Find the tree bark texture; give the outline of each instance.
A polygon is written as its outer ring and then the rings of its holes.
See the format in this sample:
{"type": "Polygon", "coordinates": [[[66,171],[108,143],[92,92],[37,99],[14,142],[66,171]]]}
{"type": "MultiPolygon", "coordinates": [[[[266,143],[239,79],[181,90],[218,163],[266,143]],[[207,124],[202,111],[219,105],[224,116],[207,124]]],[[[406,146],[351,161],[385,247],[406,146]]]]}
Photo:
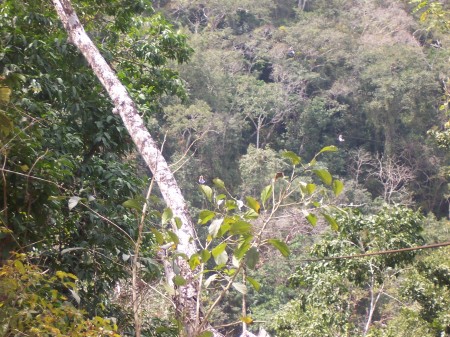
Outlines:
{"type": "MultiPolygon", "coordinates": [[[[55,8],[67,32],[70,42],[74,44],[84,56],[99,80],[108,93],[115,107],[113,112],[119,114],[137,149],[150,169],[168,207],[172,210],[174,217],[179,217],[183,223],[180,229],[174,229],[179,239],[177,251],[185,254],[189,257],[197,251],[194,239],[194,225],[188,211],[187,205],[173,174],[159,149],[158,144],[153,140],[137,110],[136,106],[125,88],[85,31],[76,14],[69,0],[52,0],[55,8]]],[[[186,286],[178,287],[177,292],[178,296],[174,299],[176,304],[176,310],[185,327],[187,336],[194,336],[198,334],[196,320],[196,299],[199,295],[193,273],[186,262],[179,257],[178,262],[180,274],[187,282],[186,286]]],[[[165,265],[167,282],[172,283],[173,269],[169,265],[165,265]]],[[[223,336],[219,333],[214,331],[214,336],[223,336]]]]}

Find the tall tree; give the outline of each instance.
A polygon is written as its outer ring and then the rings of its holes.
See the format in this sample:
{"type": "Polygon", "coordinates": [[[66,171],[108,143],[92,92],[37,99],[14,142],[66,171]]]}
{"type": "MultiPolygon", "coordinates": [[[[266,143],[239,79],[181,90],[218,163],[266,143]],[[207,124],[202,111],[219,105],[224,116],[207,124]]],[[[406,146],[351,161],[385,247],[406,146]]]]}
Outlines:
{"type": "MultiPolygon", "coordinates": [[[[193,255],[196,251],[195,243],[192,239],[195,235],[193,222],[188,212],[187,205],[173,174],[162,154],[157,144],[148,131],[134,103],[123,84],[119,80],[115,73],[86,33],[70,1],[66,0],[53,0],[54,6],[67,32],[69,39],[82,53],[98,78],[108,93],[114,105],[113,113],[119,114],[133,141],[153,175],[156,182],[167,205],[172,211],[174,216],[180,219],[182,224],[179,229],[174,229],[179,240],[177,248],[179,252],[189,256],[193,255]]],[[[197,289],[192,270],[184,259],[178,258],[176,262],[180,270],[180,274],[187,282],[179,288],[181,296],[177,297],[177,311],[181,316],[185,329],[184,334],[188,336],[196,336],[202,332],[198,330],[200,325],[196,318],[197,310],[197,289]]],[[[175,274],[173,268],[167,263],[165,267],[167,279],[170,283],[175,274]]],[[[218,332],[213,333],[218,336],[218,332]]]]}

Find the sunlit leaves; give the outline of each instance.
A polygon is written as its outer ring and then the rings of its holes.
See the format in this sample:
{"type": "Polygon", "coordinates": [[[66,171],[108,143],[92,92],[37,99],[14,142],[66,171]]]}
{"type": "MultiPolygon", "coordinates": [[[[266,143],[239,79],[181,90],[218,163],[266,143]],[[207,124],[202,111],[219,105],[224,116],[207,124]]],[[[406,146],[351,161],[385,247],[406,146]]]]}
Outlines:
{"type": "Polygon", "coordinates": [[[211,202],[212,201],[213,191],[209,186],[201,184],[199,187],[201,191],[206,197],[209,202],[211,202]]]}
{"type": "Polygon", "coordinates": [[[312,171],[322,180],[323,184],[324,183],[327,185],[331,185],[332,181],[332,177],[330,173],[325,169],[317,169],[312,171]]]}
{"type": "Polygon", "coordinates": [[[238,282],[233,282],[232,286],[239,292],[245,295],[246,293],[247,295],[248,290],[245,284],[238,282]]]}
{"type": "Polygon", "coordinates": [[[201,224],[205,224],[212,219],[213,219],[216,213],[212,211],[208,210],[202,210],[199,215],[199,218],[198,223],[201,224]]]}
{"type": "Polygon", "coordinates": [[[327,146],[322,148],[318,153],[319,154],[326,152],[334,152],[338,151],[338,148],[336,146],[332,145],[331,146],[327,146]]]}
{"type": "Polygon", "coordinates": [[[175,285],[178,286],[183,286],[187,284],[187,282],[183,277],[179,275],[175,275],[172,280],[175,285]]]}
{"type": "Polygon", "coordinates": [[[71,210],[75,207],[76,207],[79,202],[81,199],[81,198],[77,196],[73,196],[69,199],[68,203],[68,207],[70,211],[71,210]]]}
{"type": "Polygon", "coordinates": [[[268,242],[269,243],[277,249],[279,250],[282,255],[286,257],[289,256],[290,252],[290,251],[287,245],[283,242],[277,239],[269,239],[268,242]]]}
{"type": "Polygon", "coordinates": [[[165,208],[161,217],[162,226],[163,225],[165,225],[173,217],[173,213],[171,209],[169,208],[165,208]]]}
{"type": "Polygon", "coordinates": [[[292,165],[296,165],[300,164],[301,160],[301,159],[298,155],[291,151],[285,151],[282,153],[282,157],[289,159],[292,165]]]}
{"type": "Polygon", "coordinates": [[[272,185],[265,186],[261,193],[261,200],[264,207],[266,202],[271,196],[272,194],[272,189],[273,189],[272,185]]]}
{"type": "Polygon", "coordinates": [[[342,192],[344,188],[344,184],[339,180],[335,179],[333,182],[332,187],[334,193],[337,197],[342,192]]]}
{"type": "Polygon", "coordinates": [[[260,205],[257,200],[249,196],[246,197],[247,205],[257,213],[259,213],[260,207],[260,205]]]}
{"type": "Polygon", "coordinates": [[[212,250],[212,254],[215,261],[217,265],[221,265],[225,264],[228,260],[228,255],[225,249],[227,245],[226,243],[221,243],[212,250]]]}
{"type": "Polygon", "coordinates": [[[219,188],[225,189],[225,185],[223,181],[222,180],[218,178],[214,178],[213,181],[214,185],[219,188]]]}

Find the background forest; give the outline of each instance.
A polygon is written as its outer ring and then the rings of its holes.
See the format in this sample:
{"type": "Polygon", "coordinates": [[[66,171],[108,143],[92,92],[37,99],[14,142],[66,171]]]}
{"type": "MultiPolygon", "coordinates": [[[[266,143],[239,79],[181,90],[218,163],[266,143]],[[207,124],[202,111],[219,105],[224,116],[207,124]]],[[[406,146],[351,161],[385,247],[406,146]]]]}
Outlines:
{"type": "MultiPolygon", "coordinates": [[[[201,264],[199,301],[207,308],[208,321],[225,337],[266,330],[270,336],[422,336],[427,337],[450,336],[450,204],[450,125],[448,112],[450,96],[450,5],[443,1],[351,0],[154,0],[73,0],[73,4],[86,31],[129,92],[153,137],[158,141],[197,222],[196,233],[203,250],[186,258],[194,271],[201,264]],[[447,247],[341,259],[334,258],[441,243],[447,247]],[[241,217],[226,230],[215,219],[221,211],[241,217]],[[243,276],[241,282],[226,283],[235,273],[243,276]],[[301,180],[294,192],[290,192],[294,176],[301,180]],[[235,263],[245,256],[245,268],[235,263]],[[231,237],[217,242],[230,229],[231,237]]],[[[156,187],[147,190],[152,178],[96,76],[66,34],[51,3],[43,0],[2,0],[0,4],[0,336],[179,336],[183,330],[173,296],[186,279],[174,277],[172,286],[165,280],[162,254],[177,245],[177,235],[166,227],[170,221],[177,225],[156,187]]]]}

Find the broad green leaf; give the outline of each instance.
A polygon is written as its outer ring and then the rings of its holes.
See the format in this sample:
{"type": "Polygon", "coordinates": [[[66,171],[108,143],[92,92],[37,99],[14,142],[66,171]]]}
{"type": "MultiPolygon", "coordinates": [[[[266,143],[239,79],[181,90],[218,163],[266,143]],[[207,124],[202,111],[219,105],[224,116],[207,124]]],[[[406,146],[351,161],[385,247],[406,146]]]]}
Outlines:
{"type": "Polygon", "coordinates": [[[283,242],[279,240],[275,239],[269,239],[268,242],[280,251],[280,252],[283,256],[287,257],[290,253],[288,246],[283,242]]]}
{"type": "Polygon", "coordinates": [[[259,253],[256,247],[253,247],[249,249],[245,257],[246,265],[251,269],[255,269],[257,263],[259,259],[259,253]]]}
{"type": "Polygon", "coordinates": [[[73,196],[69,199],[68,204],[69,211],[70,210],[72,210],[78,203],[81,199],[81,198],[77,196],[73,196]]]}
{"type": "Polygon", "coordinates": [[[223,181],[222,180],[218,178],[214,178],[213,181],[214,185],[217,187],[225,189],[225,185],[223,181]]]}
{"type": "Polygon", "coordinates": [[[161,232],[160,232],[156,229],[155,228],[151,228],[151,231],[155,237],[156,242],[160,245],[162,245],[164,242],[164,238],[161,232]]]}
{"type": "Polygon", "coordinates": [[[214,257],[214,259],[216,263],[218,266],[225,265],[227,263],[228,259],[228,254],[225,250],[218,255],[219,256],[214,257]]]}
{"type": "Polygon", "coordinates": [[[323,214],[323,215],[326,220],[330,225],[332,229],[337,231],[339,228],[339,226],[335,219],[331,216],[327,214],[323,214]]]}
{"type": "Polygon", "coordinates": [[[246,197],[247,205],[257,213],[259,213],[260,207],[260,205],[257,200],[252,197],[248,196],[246,197]]]}
{"type": "Polygon", "coordinates": [[[193,254],[190,258],[188,262],[191,269],[192,270],[194,270],[197,266],[201,264],[200,258],[199,254],[193,254]]]}
{"type": "Polygon", "coordinates": [[[181,276],[179,275],[175,275],[172,280],[175,285],[178,286],[182,286],[186,285],[187,281],[181,276]]]}
{"type": "Polygon", "coordinates": [[[323,182],[328,185],[331,185],[332,181],[332,177],[330,173],[325,169],[318,169],[313,171],[322,181],[323,182]]]}
{"type": "Polygon", "coordinates": [[[301,162],[301,158],[298,155],[291,151],[285,151],[282,153],[282,157],[289,159],[291,161],[292,165],[297,165],[301,162]]]}
{"type": "Polygon", "coordinates": [[[248,291],[246,285],[242,283],[238,282],[233,282],[232,286],[239,292],[245,295],[248,291]]]}
{"type": "Polygon", "coordinates": [[[227,245],[228,244],[224,242],[220,244],[213,249],[212,250],[212,254],[214,258],[215,258],[223,252],[225,251],[227,245]]]}
{"type": "Polygon", "coordinates": [[[327,146],[322,148],[319,152],[319,154],[325,152],[334,152],[338,151],[338,148],[336,146],[332,145],[331,146],[327,146]]]}
{"type": "Polygon", "coordinates": [[[208,288],[211,283],[216,279],[217,279],[218,275],[219,274],[214,274],[210,276],[205,280],[205,288],[208,288]]]}
{"type": "Polygon", "coordinates": [[[261,195],[261,199],[263,206],[263,208],[266,202],[272,195],[272,185],[268,185],[262,190],[261,195]]]}
{"type": "Polygon", "coordinates": [[[208,228],[208,232],[213,238],[216,237],[223,222],[223,219],[216,219],[212,221],[208,228]]]}
{"type": "Polygon", "coordinates": [[[201,261],[204,263],[205,263],[209,260],[211,256],[211,252],[205,249],[200,252],[201,261]]]}
{"type": "Polygon", "coordinates": [[[215,212],[208,210],[202,210],[199,215],[199,218],[198,223],[201,224],[205,224],[212,219],[213,219],[216,214],[215,212]]]}
{"type": "Polygon", "coordinates": [[[259,214],[252,209],[249,209],[243,216],[244,219],[257,219],[259,216],[259,214]]]}
{"type": "Polygon", "coordinates": [[[173,217],[173,213],[171,209],[169,208],[165,208],[161,217],[162,225],[164,225],[173,217]]]}
{"type": "Polygon", "coordinates": [[[316,226],[318,220],[317,216],[311,213],[309,213],[305,216],[307,220],[312,226],[316,226]]]}
{"type": "Polygon", "coordinates": [[[214,336],[213,332],[209,331],[205,331],[200,334],[195,337],[212,337],[214,336]]]}
{"type": "Polygon", "coordinates": [[[167,231],[167,233],[169,236],[172,242],[176,245],[180,244],[179,243],[179,239],[177,235],[173,232],[171,231],[167,231]]]}
{"type": "Polygon", "coordinates": [[[138,211],[141,211],[142,207],[142,204],[140,200],[136,199],[129,199],[122,203],[122,207],[134,209],[138,211]]]}
{"type": "Polygon", "coordinates": [[[246,281],[248,281],[256,291],[259,291],[261,287],[260,283],[254,279],[246,275],[246,281]]]}
{"type": "Polygon", "coordinates": [[[316,189],[316,185],[311,183],[308,183],[306,186],[306,191],[309,192],[307,193],[311,195],[316,189]]]}
{"type": "Polygon", "coordinates": [[[337,196],[343,191],[344,185],[341,180],[334,180],[333,183],[332,188],[335,195],[337,196]]]}
{"type": "Polygon", "coordinates": [[[212,200],[213,191],[209,186],[201,184],[199,187],[202,192],[206,197],[209,202],[213,201],[212,200]]]}
{"type": "Polygon", "coordinates": [[[247,252],[251,247],[251,243],[249,242],[245,241],[239,245],[237,249],[233,253],[237,260],[241,260],[247,252]]]}
{"type": "Polygon", "coordinates": [[[248,222],[244,221],[238,221],[236,222],[231,224],[230,230],[229,230],[231,234],[235,235],[242,234],[246,234],[250,232],[252,228],[252,224],[248,222]]]}
{"type": "Polygon", "coordinates": [[[176,229],[180,229],[182,226],[182,222],[180,218],[179,217],[175,217],[174,219],[176,227],[178,228],[176,229]]]}
{"type": "Polygon", "coordinates": [[[18,260],[15,260],[14,263],[14,265],[17,270],[20,274],[25,274],[26,272],[25,268],[22,262],[18,260]]]}

